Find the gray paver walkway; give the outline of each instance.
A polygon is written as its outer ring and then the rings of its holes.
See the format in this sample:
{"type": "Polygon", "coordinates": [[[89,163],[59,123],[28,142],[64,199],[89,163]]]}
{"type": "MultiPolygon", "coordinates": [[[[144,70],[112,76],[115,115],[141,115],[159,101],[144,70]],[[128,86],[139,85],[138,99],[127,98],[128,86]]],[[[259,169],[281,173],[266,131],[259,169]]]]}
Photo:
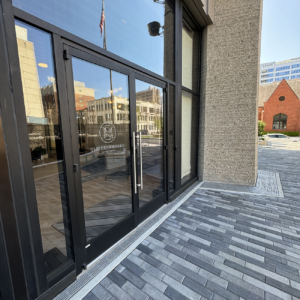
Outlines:
{"type": "Polygon", "coordinates": [[[279,172],[285,197],[281,198],[253,195],[244,195],[199,189],[170,216],[85,297],[84,300],[99,299],[153,299],[157,300],[172,299],[269,299],[286,299],[293,300],[300,299],[300,192],[300,151],[263,149],[259,150],[259,170],[279,172]]]}

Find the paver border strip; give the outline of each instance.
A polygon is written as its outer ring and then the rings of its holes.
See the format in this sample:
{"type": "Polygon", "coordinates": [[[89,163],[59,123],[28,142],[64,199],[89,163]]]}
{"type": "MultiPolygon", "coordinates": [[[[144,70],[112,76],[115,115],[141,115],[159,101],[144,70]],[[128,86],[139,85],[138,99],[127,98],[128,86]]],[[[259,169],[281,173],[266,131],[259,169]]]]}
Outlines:
{"type": "Polygon", "coordinates": [[[163,206],[149,218],[147,219],[131,232],[119,241],[100,256],[89,264],[87,271],[85,271],[68,287],[53,300],[78,300],[83,298],[126,257],[148,236],[159,226],[200,187],[201,183],[198,181],[195,183],[169,204],[163,206]]]}
{"type": "Polygon", "coordinates": [[[280,178],[280,174],[278,173],[276,173],[276,177],[278,190],[279,194],[280,197],[284,198],[284,195],[281,182],[280,178]]]}
{"type": "Polygon", "coordinates": [[[200,184],[199,188],[203,190],[207,190],[218,191],[222,192],[238,194],[255,195],[263,196],[268,197],[284,198],[284,195],[282,187],[279,173],[275,173],[276,180],[277,184],[278,191],[278,195],[272,194],[268,194],[249,192],[244,192],[236,191],[228,189],[228,190],[216,188],[206,187],[202,187],[202,183],[203,184],[206,182],[212,182],[210,181],[202,181],[200,184]]]}
{"type": "MultiPolygon", "coordinates": [[[[203,190],[208,190],[224,192],[229,193],[239,194],[243,195],[241,194],[252,195],[256,195],[268,197],[284,198],[284,196],[282,195],[263,194],[258,193],[246,192],[242,192],[230,190],[219,189],[215,188],[205,188],[200,186],[199,188],[203,190]]],[[[206,182],[208,182],[207,180],[206,182]]]]}

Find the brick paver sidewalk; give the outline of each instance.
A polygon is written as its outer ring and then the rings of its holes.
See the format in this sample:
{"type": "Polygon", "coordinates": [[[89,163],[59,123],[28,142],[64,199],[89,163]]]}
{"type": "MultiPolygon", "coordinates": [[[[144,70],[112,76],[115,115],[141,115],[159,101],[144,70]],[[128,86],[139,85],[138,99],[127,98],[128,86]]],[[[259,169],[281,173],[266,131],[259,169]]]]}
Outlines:
{"type": "Polygon", "coordinates": [[[233,194],[222,192],[198,190],[184,203],[86,296],[84,300],[127,299],[234,299],[300,299],[300,206],[300,151],[259,149],[259,170],[279,172],[285,198],[233,194]]]}

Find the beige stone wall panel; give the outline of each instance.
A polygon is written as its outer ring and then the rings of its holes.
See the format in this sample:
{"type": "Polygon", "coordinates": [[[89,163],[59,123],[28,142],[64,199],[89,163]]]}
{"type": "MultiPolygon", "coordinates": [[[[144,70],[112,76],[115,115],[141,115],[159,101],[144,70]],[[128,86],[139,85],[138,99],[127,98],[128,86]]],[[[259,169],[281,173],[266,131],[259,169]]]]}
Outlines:
{"type": "Polygon", "coordinates": [[[255,185],[257,174],[257,104],[259,66],[262,0],[216,0],[214,10],[214,24],[204,29],[202,37],[202,50],[200,106],[199,167],[199,175],[200,179],[211,181],[231,183],[243,185],[255,185]]]}

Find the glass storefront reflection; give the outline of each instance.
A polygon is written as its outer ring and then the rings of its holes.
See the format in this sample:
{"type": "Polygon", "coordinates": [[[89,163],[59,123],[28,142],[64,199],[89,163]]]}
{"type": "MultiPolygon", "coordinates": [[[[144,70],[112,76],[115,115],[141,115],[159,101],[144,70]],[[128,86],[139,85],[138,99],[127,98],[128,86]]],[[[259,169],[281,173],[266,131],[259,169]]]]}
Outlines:
{"type": "Polygon", "coordinates": [[[65,262],[72,258],[72,249],[70,223],[68,208],[68,194],[66,188],[66,184],[64,164],[64,159],[61,135],[60,116],[55,79],[55,75],[52,50],[51,35],[19,21],[16,21],[16,32],[21,74],[23,90],[25,110],[27,119],[28,134],[35,185],[39,217],[46,270],[48,274],[65,262]]]}
{"type": "Polygon", "coordinates": [[[132,0],[128,1],[120,0],[94,0],[88,1],[88,6],[85,1],[73,0],[48,1],[32,0],[13,0],[14,6],[67,31],[96,45],[107,49],[107,50],[171,80],[174,80],[174,5],[172,0],[157,1],[149,0],[132,0]],[[105,22],[101,22],[103,3],[105,7],[105,22]],[[102,44],[106,35],[106,47],[102,44]],[[103,27],[101,34],[101,26],[103,27]]]}
{"type": "MultiPolygon", "coordinates": [[[[142,153],[138,150],[138,156],[142,155],[142,169],[139,164],[139,177],[138,182],[141,182],[141,174],[143,177],[143,189],[139,190],[139,206],[142,206],[164,191],[163,154],[163,89],[149,84],[142,81],[136,80],[136,112],[137,132],[141,134],[142,148],[138,143],[138,148],[142,149],[142,153]]],[[[138,163],[140,163],[140,157],[138,157],[138,163]]]]}
{"type": "Polygon", "coordinates": [[[82,187],[83,191],[85,225],[87,242],[99,235],[132,213],[131,174],[129,127],[130,123],[129,108],[128,76],[76,58],[72,58],[73,69],[76,113],[78,133],[79,138],[78,143],[80,158],[82,187]]]}

